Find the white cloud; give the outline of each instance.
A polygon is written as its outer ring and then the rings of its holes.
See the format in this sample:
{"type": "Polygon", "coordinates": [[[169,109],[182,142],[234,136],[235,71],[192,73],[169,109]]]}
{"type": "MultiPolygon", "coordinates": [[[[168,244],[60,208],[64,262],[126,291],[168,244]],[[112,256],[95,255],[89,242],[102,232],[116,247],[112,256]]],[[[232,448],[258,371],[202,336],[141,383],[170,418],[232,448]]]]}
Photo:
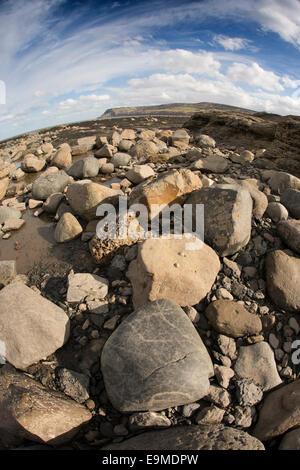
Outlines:
{"type": "Polygon", "coordinates": [[[235,82],[243,82],[248,84],[252,86],[260,87],[272,91],[283,91],[284,87],[280,83],[280,77],[271,71],[267,71],[254,62],[250,65],[239,63],[234,63],[228,68],[227,73],[228,77],[235,82]]]}
{"type": "Polygon", "coordinates": [[[247,48],[247,46],[252,42],[246,39],[235,37],[230,37],[223,35],[215,35],[213,39],[217,43],[221,45],[225,50],[234,51],[247,48]]]}
{"type": "Polygon", "coordinates": [[[93,94],[89,95],[81,95],[79,98],[79,100],[83,101],[94,102],[100,102],[105,101],[110,99],[110,97],[108,94],[100,95],[93,94]]]}

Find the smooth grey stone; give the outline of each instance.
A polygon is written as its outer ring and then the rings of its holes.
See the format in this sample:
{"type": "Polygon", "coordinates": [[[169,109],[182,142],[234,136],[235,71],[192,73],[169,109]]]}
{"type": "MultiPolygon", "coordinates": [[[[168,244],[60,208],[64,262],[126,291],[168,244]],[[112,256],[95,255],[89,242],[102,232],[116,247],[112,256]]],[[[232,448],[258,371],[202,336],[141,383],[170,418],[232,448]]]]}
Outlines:
{"type": "Polygon", "coordinates": [[[156,411],[197,401],[208,393],[209,387],[209,377],[214,375],[213,366],[209,355],[197,331],[185,313],[177,304],[169,300],[162,299],[147,303],[128,316],[114,332],[107,341],[103,349],[101,360],[101,366],[105,385],[108,396],[115,408],[123,412],[130,412],[151,410],[156,411]]]}

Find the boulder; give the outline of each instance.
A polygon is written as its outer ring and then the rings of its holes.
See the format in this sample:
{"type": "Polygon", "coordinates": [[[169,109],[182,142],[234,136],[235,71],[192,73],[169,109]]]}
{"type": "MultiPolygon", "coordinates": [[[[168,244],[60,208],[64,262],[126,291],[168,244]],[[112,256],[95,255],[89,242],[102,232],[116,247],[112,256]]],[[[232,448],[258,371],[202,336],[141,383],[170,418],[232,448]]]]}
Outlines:
{"type": "Polygon", "coordinates": [[[47,213],[54,214],[56,213],[59,206],[64,199],[65,197],[63,193],[53,193],[47,198],[43,205],[43,208],[47,213]]]}
{"type": "Polygon", "coordinates": [[[16,371],[11,367],[6,366],[0,370],[0,441],[7,445],[19,444],[26,440],[44,443],[54,446],[61,445],[71,440],[78,432],[80,427],[91,419],[92,415],[85,407],[68,398],[62,393],[47,389],[37,382],[26,375],[16,371]]]}
{"type": "Polygon", "coordinates": [[[238,357],[234,367],[236,375],[242,378],[250,379],[264,391],[270,390],[278,385],[282,382],[278,373],[273,351],[272,350],[268,343],[262,341],[248,346],[241,346],[238,353],[238,357]]]}
{"type": "Polygon", "coordinates": [[[131,129],[124,129],[121,133],[121,139],[130,140],[134,140],[136,136],[135,130],[131,129]]]}
{"type": "Polygon", "coordinates": [[[113,164],[115,168],[117,168],[128,165],[131,159],[131,157],[129,154],[120,152],[116,152],[112,158],[111,163],[113,164]]]}
{"type": "Polygon", "coordinates": [[[227,160],[224,158],[217,155],[212,155],[205,158],[201,158],[197,160],[193,163],[193,169],[198,170],[211,172],[216,173],[222,173],[226,172],[229,166],[227,160]]]}
{"type": "Polygon", "coordinates": [[[265,441],[277,436],[284,434],[288,430],[300,425],[300,378],[275,390],[268,394],[264,401],[263,405],[260,410],[258,421],[254,429],[254,435],[261,440],[265,441]]]}
{"type": "Polygon", "coordinates": [[[290,219],[281,221],[277,224],[277,231],[280,237],[286,245],[296,253],[300,254],[300,220],[295,220],[290,219]]]}
{"type": "Polygon", "coordinates": [[[69,336],[69,319],[65,312],[60,308],[51,302],[35,292],[20,281],[16,281],[3,288],[0,292],[0,339],[5,345],[5,356],[7,361],[19,369],[25,369],[50,355],[65,344],[69,336]]]}
{"type": "Polygon", "coordinates": [[[108,396],[114,407],[122,412],[155,411],[192,402],[202,398],[209,390],[209,379],[213,374],[213,365],[206,349],[192,323],[181,308],[170,300],[161,299],[155,302],[148,303],[131,314],[124,320],[112,334],[104,345],[101,358],[101,367],[105,386],[108,396]]]}
{"type": "Polygon", "coordinates": [[[69,212],[65,212],[60,219],[56,226],[54,236],[56,243],[62,243],[70,241],[78,237],[83,231],[82,227],[76,218],[69,212]]]}
{"type": "Polygon", "coordinates": [[[54,193],[59,193],[63,192],[65,188],[69,183],[69,177],[63,170],[52,173],[48,173],[47,175],[42,175],[33,182],[32,189],[32,194],[33,198],[40,200],[45,200],[54,193]]]}
{"type": "Polygon", "coordinates": [[[169,205],[177,203],[181,204],[186,199],[187,195],[193,191],[202,187],[202,184],[198,176],[191,171],[186,169],[181,169],[179,170],[175,170],[165,173],[153,180],[142,182],[135,188],[133,190],[130,195],[129,205],[138,204],[143,204],[147,207],[150,220],[157,216],[163,208],[169,205]]]}
{"type": "Polygon", "coordinates": [[[70,148],[64,147],[58,150],[53,158],[52,157],[51,164],[53,166],[55,166],[60,169],[64,169],[68,167],[72,164],[72,156],[70,148]]]}
{"type": "Polygon", "coordinates": [[[69,185],[66,194],[67,199],[71,207],[77,215],[81,216],[87,220],[92,220],[96,215],[97,207],[102,203],[112,203],[120,193],[120,191],[114,190],[106,186],[97,183],[93,183],[87,180],[88,181],[77,182],[69,185]]]}
{"type": "Polygon", "coordinates": [[[300,190],[300,179],[288,173],[284,172],[271,171],[267,177],[268,183],[272,191],[276,194],[281,194],[287,189],[293,189],[300,190]]]}
{"type": "MultiPolygon", "coordinates": [[[[154,301],[161,298],[169,299],[177,303],[182,306],[192,306],[196,304],[204,298],[210,290],[215,280],[220,268],[220,264],[219,259],[215,252],[209,246],[204,244],[200,249],[191,250],[187,249],[189,244],[187,239],[161,239],[149,239],[139,244],[138,254],[137,258],[130,263],[127,275],[131,282],[133,287],[133,303],[135,308],[139,307],[148,301],[154,301]]],[[[191,244],[196,242],[192,240],[191,244]]]]}
{"type": "Polygon", "coordinates": [[[206,148],[208,147],[211,148],[215,148],[216,144],[215,140],[211,137],[209,135],[203,134],[201,134],[195,138],[196,142],[197,142],[198,146],[206,148]]]}
{"type": "Polygon", "coordinates": [[[224,184],[210,187],[206,187],[194,192],[186,199],[185,204],[191,204],[193,207],[193,219],[195,216],[195,208],[197,204],[204,204],[204,240],[215,249],[220,256],[226,256],[231,255],[237,252],[249,242],[251,234],[252,204],[252,200],[249,192],[244,189],[239,188],[235,185],[224,184]]]}
{"type": "Polygon", "coordinates": [[[205,314],[212,327],[219,333],[235,338],[252,335],[255,335],[261,332],[262,328],[262,324],[260,318],[256,315],[247,311],[244,306],[236,302],[229,300],[218,300],[211,303],[206,309],[205,314]]]}
{"type": "Polygon", "coordinates": [[[174,131],[171,137],[171,142],[173,146],[175,146],[179,144],[183,144],[188,145],[189,143],[190,137],[188,133],[185,129],[178,129],[174,131]]]}
{"type": "Polygon", "coordinates": [[[5,178],[0,180],[0,202],[5,196],[10,182],[9,178],[5,178]]]}
{"type": "Polygon", "coordinates": [[[43,159],[37,157],[32,154],[27,154],[21,164],[21,168],[24,172],[29,173],[39,172],[45,167],[46,161],[43,159]]]}
{"type": "Polygon", "coordinates": [[[130,140],[123,139],[119,142],[118,147],[119,151],[122,152],[129,152],[130,148],[134,145],[132,141],[130,140]]]}
{"type": "Polygon", "coordinates": [[[93,177],[97,176],[99,171],[99,160],[91,156],[75,161],[70,167],[66,169],[66,172],[71,176],[78,179],[82,178],[86,178],[93,177]]]}
{"type": "Polygon", "coordinates": [[[300,292],[299,288],[300,278],[300,259],[293,256],[282,250],[277,250],[267,254],[265,263],[266,277],[266,281],[268,293],[275,305],[285,310],[292,311],[296,311],[300,309],[300,292]]]}
{"type": "Polygon", "coordinates": [[[77,144],[82,147],[85,147],[87,151],[93,149],[96,143],[96,135],[91,135],[93,136],[88,136],[77,139],[77,144]]]}
{"type": "Polygon", "coordinates": [[[0,225],[4,224],[7,220],[12,219],[20,219],[22,215],[20,211],[14,208],[6,206],[1,206],[0,209],[0,225]]]}
{"type": "Polygon", "coordinates": [[[120,443],[115,443],[104,446],[101,450],[110,450],[114,451],[131,450],[151,450],[171,451],[204,450],[264,450],[264,446],[261,442],[244,431],[236,429],[219,424],[209,424],[211,425],[185,426],[179,426],[164,430],[153,431],[144,433],[126,440],[120,443]]]}
{"type": "Polygon", "coordinates": [[[286,208],[281,203],[277,202],[270,202],[267,207],[265,214],[267,217],[271,218],[274,223],[279,222],[279,221],[288,219],[288,212],[286,208]]]}
{"type": "Polygon", "coordinates": [[[108,144],[104,144],[101,148],[94,153],[95,157],[99,157],[98,158],[102,157],[111,158],[114,154],[116,152],[116,148],[112,145],[108,144]]]}
{"type": "Polygon", "coordinates": [[[130,181],[135,184],[138,184],[147,179],[155,175],[155,174],[152,168],[148,165],[135,165],[132,169],[127,172],[125,176],[130,181]]]}
{"type": "Polygon", "coordinates": [[[158,154],[159,150],[156,144],[155,143],[151,141],[141,140],[131,147],[129,152],[132,157],[134,157],[139,160],[148,160],[150,156],[156,155],[158,154]]]}
{"type": "Polygon", "coordinates": [[[292,189],[286,189],[283,193],[280,199],[281,204],[283,204],[287,209],[292,217],[296,219],[300,219],[300,190],[292,189]]]}

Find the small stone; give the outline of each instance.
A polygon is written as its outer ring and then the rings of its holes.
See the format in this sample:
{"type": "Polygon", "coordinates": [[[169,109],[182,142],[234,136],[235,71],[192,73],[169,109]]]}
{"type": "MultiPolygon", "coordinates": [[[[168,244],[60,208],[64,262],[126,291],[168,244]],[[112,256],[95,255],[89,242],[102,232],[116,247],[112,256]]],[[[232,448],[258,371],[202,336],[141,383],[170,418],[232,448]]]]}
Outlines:
{"type": "Polygon", "coordinates": [[[135,413],[129,417],[129,425],[131,430],[144,429],[155,427],[158,428],[163,428],[171,426],[171,421],[165,416],[159,413],[155,412],[146,412],[142,413],[135,413]]]}
{"type": "Polygon", "coordinates": [[[222,422],[224,414],[225,414],[225,410],[222,409],[214,405],[210,406],[212,407],[206,407],[201,410],[197,415],[195,418],[195,423],[199,425],[200,424],[217,424],[222,422]]]}
{"type": "Polygon", "coordinates": [[[67,303],[79,303],[83,301],[87,296],[92,296],[96,299],[104,299],[108,292],[108,287],[109,283],[107,279],[93,274],[85,273],[80,273],[76,274],[70,274],[68,279],[67,303]]]}
{"type": "Polygon", "coordinates": [[[83,374],[65,368],[61,368],[58,372],[58,376],[60,388],[64,393],[72,398],[79,403],[82,403],[89,399],[88,387],[89,385],[89,377],[83,374]]]}
{"type": "Polygon", "coordinates": [[[248,379],[236,379],[236,394],[238,401],[241,406],[253,406],[257,404],[262,400],[263,396],[263,392],[261,387],[248,379]]]}

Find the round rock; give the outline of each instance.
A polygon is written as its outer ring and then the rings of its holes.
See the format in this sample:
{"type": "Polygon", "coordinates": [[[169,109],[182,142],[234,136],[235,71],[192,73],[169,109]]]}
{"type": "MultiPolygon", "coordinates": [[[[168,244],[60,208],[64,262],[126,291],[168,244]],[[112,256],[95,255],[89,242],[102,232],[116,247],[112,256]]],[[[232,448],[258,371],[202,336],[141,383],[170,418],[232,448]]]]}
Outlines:
{"type": "Polygon", "coordinates": [[[193,325],[183,310],[176,304],[169,300],[162,299],[155,302],[149,303],[140,308],[127,317],[108,339],[103,349],[101,360],[101,367],[107,394],[114,407],[122,412],[151,411],[156,411],[197,401],[208,393],[209,387],[209,378],[214,374],[212,362],[206,349],[201,339],[193,325]]]}

